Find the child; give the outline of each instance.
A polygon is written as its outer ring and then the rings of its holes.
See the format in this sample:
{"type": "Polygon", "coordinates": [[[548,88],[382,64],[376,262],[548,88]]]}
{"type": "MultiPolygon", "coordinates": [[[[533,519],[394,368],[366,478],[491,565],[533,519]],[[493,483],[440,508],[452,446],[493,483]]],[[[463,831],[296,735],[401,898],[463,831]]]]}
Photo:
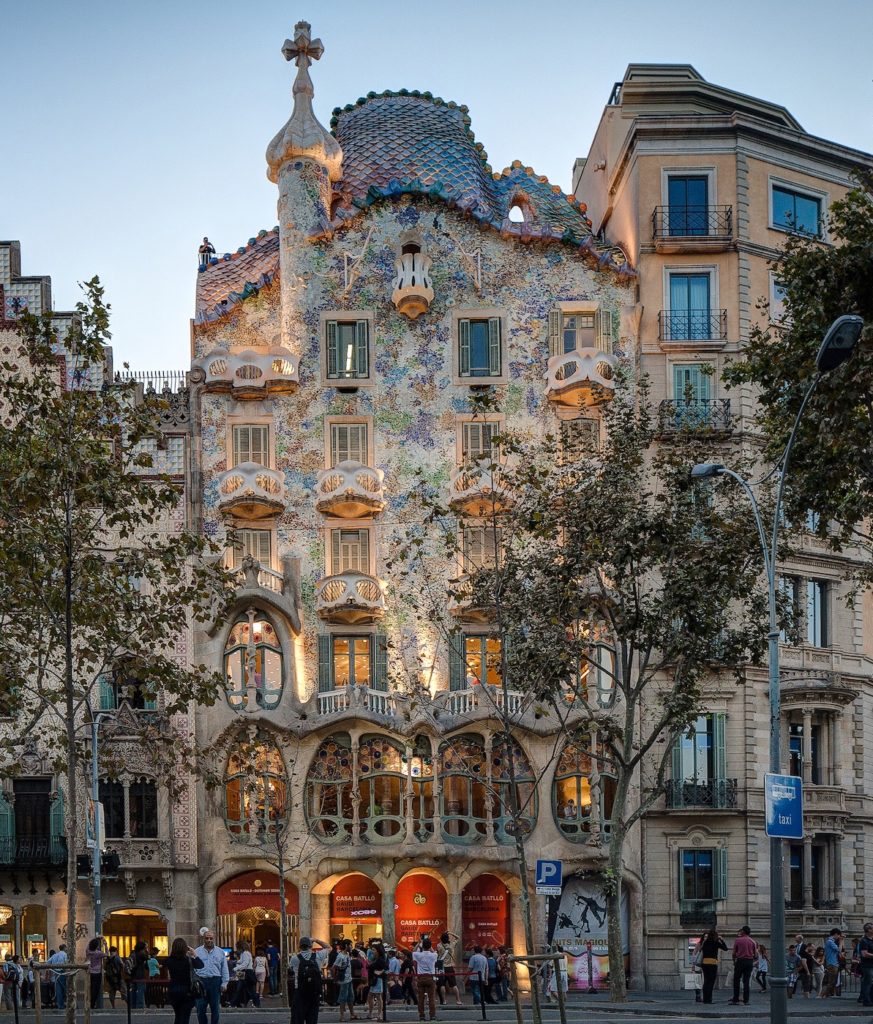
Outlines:
{"type": "Polygon", "coordinates": [[[762,992],[767,990],[767,977],[769,969],[769,959],[766,947],[762,944],[758,944],[758,954],[756,963],[757,969],[757,980],[762,992]]]}

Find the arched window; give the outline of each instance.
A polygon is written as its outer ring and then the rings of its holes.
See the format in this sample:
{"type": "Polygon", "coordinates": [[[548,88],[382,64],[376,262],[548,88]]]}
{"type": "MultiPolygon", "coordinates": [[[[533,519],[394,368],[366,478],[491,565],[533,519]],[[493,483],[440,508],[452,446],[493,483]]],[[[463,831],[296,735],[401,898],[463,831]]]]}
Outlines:
{"type": "Polygon", "coordinates": [[[402,761],[403,753],[401,747],[388,738],[381,736],[371,736],[361,740],[358,752],[358,779],[360,834],[363,840],[372,844],[402,839],[405,832],[405,780],[402,761]]]}
{"type": "Polygon", "coordinates": [[[487,769],[484,746],[479,736],[462,736],[443,743],[440,749],[441,801],[440,809],[443,838],[448,842],[460,844],[471,844],[481,841],[487,834],[486,824],[487,812],[487,769]]]}
{"type": "Polygon", "coordinates": [[[258,708],[270,709],[277,706],[281,697],[283,685],[283,657],[280,642],[273,624],[268,618],[250,608],[247,613],[236,621],[229,633],[225,647],[225,669],[227,680],[227,697],[232,708],[254,711],[258,708]]]}
{"type": "MultiPolygon", "coordinates": [[[[595,753],[591,741],[579,740],[568,741],[561,754],[555,772],[553,786],[553,812],[560,831],[571,841],[586,842],[591,829],[592,803],[592,777],[595,773],[595,753]]],[[[602,831],[609,832],[615,791],[615,777],[600,764],[599,768],[599,820],[602,831]]]]}
{"type": "Polygon", "coordinates": [[[491,774],[495,797],[493,808],[494,834],[499,843],[513,843],[516,824],[512,810],[512,777],[514,773],[518,816],[517,821],[524,834],[530,834],[536,822],[537,810],[535,778],[525,753],[517,743],[495,743],[492,752],[491,774]]]}
{"type": "Polygon", "coordinates": [[[306,812],[310,828],[314,834],[328,842],[347,842],[352,835],[353,813],[352,798],[353,760],[350,737],[346,734],[336,734],[327,738],[320,744],[309,770],[306,791],[306,812]]]}
{"type": "Polygon", "coordinates": [[[225,785],[225,819],[229,831],[235,835],[275,831],[276,827],[284,821],[286,812],[286,773],[281,754],[275,746],[259,744],[253,749],[236,751],[229,757],[225,785]]]}

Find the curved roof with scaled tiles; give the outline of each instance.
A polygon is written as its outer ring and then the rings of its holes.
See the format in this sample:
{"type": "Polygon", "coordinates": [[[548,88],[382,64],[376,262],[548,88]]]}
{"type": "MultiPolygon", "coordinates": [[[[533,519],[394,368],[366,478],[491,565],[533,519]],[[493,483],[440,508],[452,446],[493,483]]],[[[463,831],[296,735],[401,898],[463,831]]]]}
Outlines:
{"type": "MultiPolygon", "coordinates": [[[[373,93],[333,112],[331,129],[342,150],[342,178],[334,184],[331,227],[335,230],[352,221],[372,204],[406,195],[417,195],[444,202],[488,228],[523,242],[561,243],[576,247],[592,265],[624,275],[634,273],[620,247],[600,243],[593,237],[585,206],[518,161],[501,173],[493,173],[483,146],[475,140],[467,107],[418,91],[393,92],[373,93]],[[510,211],[517,206],[524,216],[523,222],[510,220],[510,211]]],[[[278,273],[278,229],[260,234],[234,253],[215,259],[198,275],[195,323],[217,320],[236,304],[266,285],[278,273]]]]}

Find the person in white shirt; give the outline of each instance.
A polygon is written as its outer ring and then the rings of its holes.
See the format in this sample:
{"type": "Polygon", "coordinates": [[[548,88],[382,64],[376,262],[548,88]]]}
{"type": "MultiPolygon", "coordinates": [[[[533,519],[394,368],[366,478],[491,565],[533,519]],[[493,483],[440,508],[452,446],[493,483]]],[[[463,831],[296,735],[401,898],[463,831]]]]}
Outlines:
{"type": "Polygon", "coordinates": [[[219,1024],[220,1012],[220,996],[227,988],[229,981],[229,973],[226,956],[223,950],[215,945],[214,934],[210,929],[201,929],[202,943],[195,951],[195,955],[203,962],[204,967],[195,969],[196,974],[203,985],[205,995],[196,1000],[198,1024],[207,1024],[207,1005],[210,1011],[211,1024],[219,1024]]]}
{"type": "Polygon", "coordinates": [[[260,1007],[260,999],[257,992],[254,963],[248,942],[241,940],[236,945],[238,959],[235,970],[238,979],[237,992],[231,1005],[236,1008],[247,1006],[250,1001],[256,1007],[260,1007]]]}
{"type": "Polygon", "coordinates": [[[468,963],[468,968],[471,975],[470,980],[473,996],[473,1004],[477,1005],[484,1000],[485,990],[488,980],[488,962],[483,953],[481,945],[476,945],[468,963]]]}
{"type": "Polygon", "coordinates": [[[432,1022],[436,1017],[436,980],[435,976],[437,955],[431,948],[432,944],[429,936],[421,940],[420,948],[413,953],[413,960],[415,964],[417,980],[419,1021],[425,1021],[424,1011],[426,999],[429,1006],[429,1018],[432,1022]]]}
{"type": "MultiPolygon", "coordinates": [[[[67,974],[57,971],[52,972],[54,980],[56,1009],[65,1009],[66,1005],[67,979],[67,974]]],[[[47,963],[54,965],[66,964],[68,960],[65,944],[60,944],[58,951],[49,957],[47,963]]]]}

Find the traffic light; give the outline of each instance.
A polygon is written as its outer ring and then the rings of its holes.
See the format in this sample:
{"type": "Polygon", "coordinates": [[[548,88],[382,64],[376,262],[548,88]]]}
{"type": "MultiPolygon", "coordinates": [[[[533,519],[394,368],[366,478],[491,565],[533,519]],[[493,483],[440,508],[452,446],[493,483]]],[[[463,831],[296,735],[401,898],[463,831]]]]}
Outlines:
{"type": "Polygon", "coordinates": [[[120,859],[118,853],[111,851],[101,854],[101,875],[106,878],[117,878],[120,867],[120,859]]]}
{"type": "Polygon", "coordinates": [[[92,872],[92,859],[89,853],[82,855],[77,855],[76,862],[76,873],[78,878],[89,878],[92,872]]]}

